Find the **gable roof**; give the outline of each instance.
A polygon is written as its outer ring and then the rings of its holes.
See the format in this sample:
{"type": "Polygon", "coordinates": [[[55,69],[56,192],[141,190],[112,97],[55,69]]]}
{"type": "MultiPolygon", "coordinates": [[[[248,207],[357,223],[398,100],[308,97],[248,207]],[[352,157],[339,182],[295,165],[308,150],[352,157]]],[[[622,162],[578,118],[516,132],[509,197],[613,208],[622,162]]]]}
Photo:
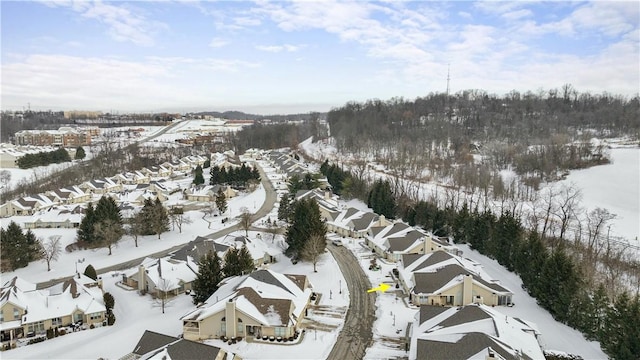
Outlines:
{"type": "Polygon", "coordinates": [[[463,281],[463,276],[473,276],[473,281],[497,292],[503,292],[510,293],[510,291],[495,282],[490,282],[473,273],[459,265],[454,264],[450,264],[431,272],[414,272],[414,284],[413,292],[417,294],[431,294],[443,291],[463,281]]]}
{"type": "Polygon", "coordinates": [[[143,355],[149,352],[157,349],[167,345],[179,339],[180,338],[175,337],[154,332],[149,330],[145,330],[145,331],[132,352],[133,353],[139,355],[143,355]]]}
{"type": "Polygon", "coordinates": [[[499,354],[503,359],[532,359],[545,358],[536,337],[539,333],[524,321],[506,316],[485,305],[474,304],[461,307],[454,307],[446,308],[434,306],[421,306],[418,319],[413,325],[411,359],[483,359],[491,352],[499,354]]]}

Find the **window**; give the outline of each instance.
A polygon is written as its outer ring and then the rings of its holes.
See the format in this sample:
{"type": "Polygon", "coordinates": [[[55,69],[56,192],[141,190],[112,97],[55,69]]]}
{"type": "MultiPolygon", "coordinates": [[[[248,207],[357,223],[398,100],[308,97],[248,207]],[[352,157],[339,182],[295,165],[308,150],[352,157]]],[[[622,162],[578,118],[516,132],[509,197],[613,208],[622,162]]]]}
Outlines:
{"type": "Polygon", "coordinates": [[[239,318],[238,317],[237,324],[237,331],[239,334],[243,334],[244,332],[243,328],[244,330],[243,321],[239,318]]]}
{"type": "Polygon", "coordinates": [[[28,324],[28,332],[30,333],[32,332],[38,334],[36,333],[44,332],[45,330],[43,321],[39,321],[41,322],[37,322],[28,324]]]}
{"type": "Polygon", "coordinates": [[[57,326],[62,325],[62,319],[58,317],[59,318],[53,318],[52,321],[52,326],[57,326]]]}
{"type": "Polygon", "coordinates": [[[19,319],[20,316],[19,309],[14,307],[13,310],[13,314],[14,320],[17,319],[19,319]]]}
{"type": "Polygon", "coordinates": [[[0,322],[4,322],[4,315],[2,311],[0,311],[0,322]]]}
{"type": "Polygon", "coordinates": [[[78,322],[83,320],[83,314],[81,313],[77,313],[75,314],[74,315],[74,322],[78,322]]]}
{"type": "Polygon", "coordinates": [[[221,333],[222,335],[226,335],[226,317],[223,317],[221,320],[221,333]]]}
{"type": "Polygon", "coordinates": [[[102,319],[102,313],[93,313],[89,315],[90,319],[91,320],[95,320],[102,319]]]}
{"type": "Polygon", "coordinates": [[[276,337],[281,336],[279,337],[284,337],[286,336],[286,332],[287,328],[285,327],[276,327],[275,330],[275,335],[276,337]]]}

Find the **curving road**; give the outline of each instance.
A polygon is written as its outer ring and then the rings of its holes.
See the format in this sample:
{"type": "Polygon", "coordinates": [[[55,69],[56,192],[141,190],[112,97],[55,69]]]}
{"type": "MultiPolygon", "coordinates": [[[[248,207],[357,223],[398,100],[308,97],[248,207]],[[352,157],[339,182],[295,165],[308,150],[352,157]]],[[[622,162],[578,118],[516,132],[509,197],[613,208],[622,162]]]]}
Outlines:
{"type": "MultiPolygon", "coordinates": [[[[253,164],[259,168],[261,178],[261,182],[266,192],[265,200],[261,207],[252,217],[253,221],[265,216],[272,210],[275,204],[277,196],[276,192],[263,169],[256,163],[253,164]]],[[[163,257],[181,248],[186,244],[181,244],[161,251],[138,258],[127,261],[102,268],[96,269],[98,275],[113,271],[120,271],[132,268],[137,266],[147,257],[152,257],[156,258],[163,257]]],[[[203,236],[211,238],[219,238],[238,230],[240,230],[239,224],[234,224],[213,233],[203,236]]],[[[36,284],[38,289],[46,288],[65,281],[73,276],[53,279],[36,284]]]]}
{"type": "Polygon", "coordinates": [[[346,315],[344,326],[337,339],[332,350],[327,359],[332,360],[361,359],[364,357],[366,348],[370,346],[372,341],[372,330],[375,319],[375,309],[376,293],[367,293],[367,290],[371,288],[370,282],[360,265],[358,260],[351,251],[341,246],[338,247],[330,245],[326,247],[334,256],[346,281],[350,296],[350,303],[348,311],[346,315]]]}

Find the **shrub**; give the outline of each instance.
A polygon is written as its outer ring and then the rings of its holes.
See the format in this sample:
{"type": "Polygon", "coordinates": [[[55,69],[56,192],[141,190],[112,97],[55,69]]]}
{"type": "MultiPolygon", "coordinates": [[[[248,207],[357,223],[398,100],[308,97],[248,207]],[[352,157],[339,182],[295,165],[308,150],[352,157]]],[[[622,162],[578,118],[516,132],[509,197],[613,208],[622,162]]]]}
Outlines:
{"type": "Polygon", "coordinates": [[[114,314],[110,312],[111,313],[107,314],[107,324],[108,326],[112,326],[115,323],[116,319],[115,315],[114,314]]]}
{"type": "Polygon", "coordinates": [[[54,330],[51,328],[50,328],[46,330],[46,335],[47,339],[50,339],[54,337],[54,330]]]}

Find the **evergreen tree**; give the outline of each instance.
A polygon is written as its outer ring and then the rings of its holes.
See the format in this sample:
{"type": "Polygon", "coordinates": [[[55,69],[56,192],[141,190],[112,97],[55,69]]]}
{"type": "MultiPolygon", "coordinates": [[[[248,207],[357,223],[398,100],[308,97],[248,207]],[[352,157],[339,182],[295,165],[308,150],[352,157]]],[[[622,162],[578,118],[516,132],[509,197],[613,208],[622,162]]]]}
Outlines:
{"type": "Polygon", "coordinates": [[[8,259],[12,271],[28,265],[28,260],[29,256],[25,253],[26,238],[20,226],[12,220],[5,230],[2,233],[2,238],[0,242],[2,246],[2,255],[4,259],[8,259]]]}
{"type": "Polygon", "coordinates": [[[85,268],[84,275],[94,280],[97,280],[97,273],[94,267],[90,264],[85,268]]]}
{"type": "Polygon", "coordinates": [[[201,166],[200,165],[197,165],[196,169],[195,167],[195,174],[193,182],[195,185],[199,185],[204,183],[205,181],[203,175],[203,170],[201,166]]]}
{"type": "Polygon", "coordinates": [[[214,185],[221,184],[222,182],[220,169],[218,165],[216,165],[210,168],[210,185],[214,185]]]}
{"type": "Polygon", "coordinates": [[[252,273],[255,268],[253,259],[246,245],[243,245],[238,252],[238,266],[240,270],[242,275],[252,273]]]}
{"type": "Polygon", "coordinates": [[[278,219],[282,221],[289,221],[290,215],[290,197],[288,193],[283,193],[279,201],[278,215],[278,219]]]}
{"type": "Polygon", "coordinates": [[[391,189],[391,185],[388,181],[379,179],[374,184],[368,196],[367,205],[376,213],[391,219],[395,218],[396,204],[395,198],[391,189]]]}
{"type": "Polygon", "coordinates": [[[84,150],[82,146],[80,146],[76,148],[76,150],[74,158],[76,160],[81,160],[85,158],[86,156],[85,150],[84,150]]]}
{"type": "Polygon", "coordinates": [[[225,254],[224,258],[222,271],[225,277],[229,277],[243,274],[239,265],[239,258],[238,249],[232,246],[232,247],[228,248],[225,254]]]}
{"type": "Polygon", "coordinates": [[[219,255],[215,251],[211,251],[201,258],[198,264],[198,275],[193,284],[193,288],[195,295],[192,300],[196,305],[204,302],[218,289],[218,285],[223,278],[219,255]]]}
{"type": "Polygon", "coordinates": [[[24,236],[25,242],[22,248],[26,263],[25,266],[28,265],[29,262],[40,259],[42,256],[42,248],[40,243],[31,229],[28,229],[24,236]]]}
{"type": "Polygon", "coordinates": [[[217,192],[215,202],[217,207],[221,214],[225,213],[227,209],[227,205],[226,196],[223,191],[222,187],[220,187],[217,192]]]}
{"type": "Polygon", "coordinates": [[[105,292],[103,296],[104,304],[106,309],[109,314],[113,309],[115,305],[115,299],[112,294],[108,293],[110,292],[105,292]]]}
{"type": "Polygon", "coordinates": [[[516,257],[515,253],[519,247],[519,244],[523,229],[518,218],[513,217],[509,211],[502,214],[496,223],[495,228],[489,243],[488,252],[493,255],[498,262],[512,272],[514,269],[514,258],[516,257]]]}
{"type": "Polygon", "coordinates": [[[286,236],[286,241],[288,245],[285,254],[295,260],[300,259],[302,250],[312,235],[316,235],[325,237],[327,231],[325,223],[322,221],[318,205],[314,199],[303,199],[294,203],[292,215],[292,221],[287,229],[286,236]]]}
{"type": "Polygon", "coordinates": [[[542,271],[539,287],[540,291],[537,297],[541,305],[547,309],[556,319],[562,322],[566,322],[570,312],[570,308],[582,283],[578,270],[574,263],[566,254],[562,248],[557,248],[547,260],[542,271]]]}
{"type": "Polygon", "coordinates": [[[470,215],[467,203],[465,202],[455,218],[452,225],[454,242],[463,244],[468,242],[468,230],[470,222],[470,215]]]}
{"type": "Polygon", "coordinates": [[[88,244],[93,243],[95,239],[94,232],[94,226],[97,220],[94,208],[92,203],[88,203],[87,207],[85,211],[84,216],[79,226],[77,233],[77,241],[81,243],[88,244]]]}
{"type": "Polygon", "coordinates": [[[541,280],[541,274],[549,256],[547,249],[536,231],[532,231],[525,242],[521,245],[515,260],[514,265],[530,295],[537,297],[540,292],[541,280]]]}
{"type": "Polygon", "coordinates": [[[624,291],[616,300],[613,306],[608,308],[606,319],[604,323],[604,330],[600,339],[600,342],[603,349],[611,358],[621,360],[628,360],[637,359],[640,352],[640,327],[637,326],[640,324],[640,300],[637,294],[633,299],[624,291]]]}
{"type": "Polygon", "coordinates": [[[153,204],[150,221],[150,229],[152,230],[152,234],[157,234],[159,240],[162,233],[170,230],[170,219],[168,213],[166,209],[157,197],[153,204]]]}

